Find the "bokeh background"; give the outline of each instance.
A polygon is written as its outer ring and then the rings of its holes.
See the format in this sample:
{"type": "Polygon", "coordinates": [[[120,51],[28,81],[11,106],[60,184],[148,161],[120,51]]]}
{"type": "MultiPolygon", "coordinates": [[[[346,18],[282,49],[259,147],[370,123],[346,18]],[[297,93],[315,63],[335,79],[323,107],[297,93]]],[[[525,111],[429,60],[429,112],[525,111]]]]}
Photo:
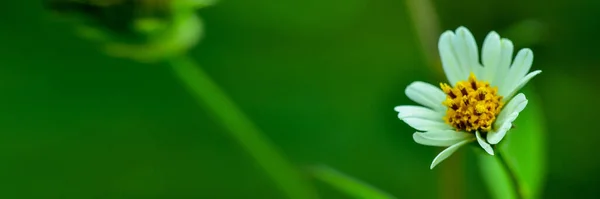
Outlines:
{"type": "MultiPolygon", "coordinates": [[[[538,108],[529,109],[516,122],[517,127],[536,121],[538,131],[542,131],[546,163],[541,198],[593,198],[600,194],[600,162],[594,146],[600,135],[597,131],[599,64],[600,1],[516,1],[432,0],[433,15],[415,16],[416,7],[406,1],[378,0],[256,0],[252,1],[224,0],[216,5],[197,11],[206,24],[205,38],[190,53],[293,163],[300,168],[318,164],[328,165],[399,198],[486,198],[491,196],[479,172],[474,150],[466,147],[432,171],[428,167],[440,148],[417,145],[412,139],[413,130],[397,119],[393,106],[412,103],[404,94],[404,89],[411,81],[420,80],[435,83],[445,80],[439,66],[424,50],[433,47],[419,37],[418,25],[437,21],[433,35],[463,25],[469,28],[480,44],[491,29],[514,41],[516,48],[532,47],[535,56],[533,68],[545,71],[527,86],[527,91],[538,108]]],[[[95,44],[79,37],[74,33],[72,24],[59,20],[38,1],[5,1],[0,9],[0,171],[0,198],[284,198],[282,194],[254,161],[193,98],[165,64],[143,64],[129,60],[112,58],[99,51],[95,44]]],[[[312,180],[323,198],[349,198],[348,196],[319,181],[312,180]]]]}

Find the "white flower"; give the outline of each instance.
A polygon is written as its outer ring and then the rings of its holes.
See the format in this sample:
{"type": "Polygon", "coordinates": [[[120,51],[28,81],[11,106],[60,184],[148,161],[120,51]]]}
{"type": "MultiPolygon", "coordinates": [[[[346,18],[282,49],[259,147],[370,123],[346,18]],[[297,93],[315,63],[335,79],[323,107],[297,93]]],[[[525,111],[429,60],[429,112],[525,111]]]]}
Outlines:
{"type": "Polygon", "coordinates": [[[494,155],[494,150],[491,145],[498,144],[512,127],[512,123],[526,106],[528,101],[522,93],[516,94],[529,80],[541,72],[540,70],[529,73],[533,59],[533,54],[531,50],[526,48],[519,51],[513,61],[513,44],[509,39],[501,38],[494,30],[488,34],[483,43],[480,64],[478,48],[474,38],[467,28],[459,27],[455,32],[447,31],[441,35],[438,46],[444,71],[450,84],[440,84],[441,89],[428,83],[417,81],[410,84],[405,91],[406,95],[415,102],[424,106],[403,105],[395,107],[399,118],[412,127],[419,131],[412,135],[415,142],[425,145],[447,147],[432,161],[431,169],[454,153],[460,147],[476,140],[481,147],[490,155],[494,155]]]}

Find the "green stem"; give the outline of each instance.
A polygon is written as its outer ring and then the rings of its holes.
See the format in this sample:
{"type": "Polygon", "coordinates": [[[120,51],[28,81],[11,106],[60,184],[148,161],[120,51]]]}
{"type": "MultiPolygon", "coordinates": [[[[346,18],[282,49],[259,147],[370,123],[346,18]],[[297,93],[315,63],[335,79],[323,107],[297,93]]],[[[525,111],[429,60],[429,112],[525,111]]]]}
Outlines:
{"type": "Polygon", "coordinates": [[[517,176],[514,170],[509,164],[507,160],[503,157],[499,151],[498,150],[495,156],[496,156],[504,169],[509,176],[510,180],[511,180],[513,189],[516,197],[518,199],[524,199],[523,193],[522,193],[520,184],[517,178],[517,176]]]}
{"type": "Polygon", "coordinates": [[[313,199],[318,198],[316,193],[306,179],[303,178],[293,165],[288,162],[258,129],[236,105],[202,69],[196,65],[194,61],[185,55],[181,55],[170,59],[169,63],[173,68],[175,73],[187,87],[197,100],[199,104],[203,106],[214,115],[216,120],[224,127],[231,137],[240,144],[266,173],[286,195],[289,199],[313,199]]]}
{"type": "Polygon", "coordinates": [[[441,70],[438,52],[438,39],[441,32],[440,27],[439,18],[436,12],[434,4],[431,0],[406,0],[407,12],[414,28],[414,33],[420,45],[425,60],[430,67],[432,67],[433,71],[439,71],[438,75],[443,75],[443,71],[441,70]]]}
{"type": "Polygon", "coordinates": [[[311,172],[314,177],[355,198],[372,199],[396,199],[391,195],[386,193],[359,180],[340,172],[331,168],[323,166],[312,167],[311,172]]]}
{"type": "MultiPolygon", "coordinates": [[[[436,11],[434,1],[430,0],[405,0],[406,4],[406,12],[411,20],[414,34],[421,50],[424,60],[431,71],[435,72],[435,76],[439,79],[445,79],[438,51],[438,40],[441,32],[439,17],[436,11]]],[[[444,167],[440,168],[438,184],[439,194],[438,198],[449,199],[465,198],[465,183],[466,183],[464,170],[460,169],[464,164],[464,155],[457,153],[450,160],[445,160],[444,167]]]]}

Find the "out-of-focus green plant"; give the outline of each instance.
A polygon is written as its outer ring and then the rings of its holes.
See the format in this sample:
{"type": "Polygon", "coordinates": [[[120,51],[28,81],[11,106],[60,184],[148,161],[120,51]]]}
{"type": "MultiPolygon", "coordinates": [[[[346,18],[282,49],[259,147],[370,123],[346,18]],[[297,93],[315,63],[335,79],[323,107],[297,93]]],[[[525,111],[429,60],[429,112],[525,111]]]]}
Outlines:
{"type": "Polygon", "coordinates": [[[45,0],[47,7],[59,14],[68,16],[67,19],[77,22],[77,30],[80,35],[93,41],[100,43],[104,50],[111,55],[119,57],[131,58],[136,60],[145,62],[156,61],[184,53],[196,44],[203,34],[201,19],[194,12],[198,9],[213,4],[214,0],[142,0],[138,1],[128,0],[45,0]]]}
{"type": "Polygon", "coordinates": [[[200,18],[194,13],[197,9],[212,4],[212,0],[112,0],[108,1],[100,0],[47,0],[45,5],[59,13],[69,15],[71,19],[78,22],[78,29],[82,36],[100,44],[109,55],[127,58],[143,62],[165,62],[173,67],[174,72],[197,100],[198,104],[204,106],[227,131],[232,138],[240,144],[284,193],[290,199],[305,199],[318,198],[316,193],[308,182],[262,133],[225,93],[187,54],[188,50],[197,44],[203,33],[200,18]]]}
{"type": "Polygon", "coordinates": [[[513,38],[514,41],[520,43],[525,46],[533,46],[537,45],[544,40],[547,35],[544,33],[550,32],[546,24],[541,21],[533,19],[529,19],[520,21],[513,24],[506,28],[505,32],[506,32],[507,37],[513,38]]]}
{"type": "Polygon", "coordinates": [[[328,184],[337,189],[355,198],[368,199],[394,199],[396,198],[380,190],[343,173],[326,166],[318,166],[311,168],[309,172],[311,173],[313,177],[328,184]]]}
{"type": "MultiPolygon", "coordinates": [[[[153,62],[164,61],[173,67],[174,72],[197,100],[199,104],[204,106],[228,132],[230,136],[240,144],[285,194],[290,199],[314,199],[318,197],[312,186],[299,172],[277,149],[262,133],[259,129],[209,76],[187,55],[187,51],[198,43],[203,33],[202,21],[195,13],[196,9],[213,4],[214,0],[46,0],[46,5],[57,13],[67,15],[74,21],[78,22],[77,29],[81,36],[99,43],[108,54],[117,57],[129,58],[140,62],[153,62]]],[[[361,183],[331,169],[326,170],[321,168],[313,171],[315,177],[333,186],[358,198],[393,198],[365,184],[361,183]]]]}

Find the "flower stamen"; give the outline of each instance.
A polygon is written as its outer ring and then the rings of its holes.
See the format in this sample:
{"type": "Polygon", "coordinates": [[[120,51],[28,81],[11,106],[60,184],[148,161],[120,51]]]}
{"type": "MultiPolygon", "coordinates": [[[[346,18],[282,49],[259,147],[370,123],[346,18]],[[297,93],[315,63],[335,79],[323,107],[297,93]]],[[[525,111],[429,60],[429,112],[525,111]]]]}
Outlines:
{"type": "Polygon", "coordinates": [[[480,132],[487,132],[491,130],[493,123],[500,112],[503,105],[502,99],[503,97],[498,95],[497,91],[498,91],[497,87],[491,87],[490,82],[478,81],[472,72],[467,81],[461,81],[457,82],[455,87],[451,87],[447,84],[443,83],[439,84],[443,91],[447,95],[446,100],[441,103],[448,107],[446,114],[443,118],[445,122],[449,124],[458,130],[463,130],[467,132],[479,131],[480,132]]]}

